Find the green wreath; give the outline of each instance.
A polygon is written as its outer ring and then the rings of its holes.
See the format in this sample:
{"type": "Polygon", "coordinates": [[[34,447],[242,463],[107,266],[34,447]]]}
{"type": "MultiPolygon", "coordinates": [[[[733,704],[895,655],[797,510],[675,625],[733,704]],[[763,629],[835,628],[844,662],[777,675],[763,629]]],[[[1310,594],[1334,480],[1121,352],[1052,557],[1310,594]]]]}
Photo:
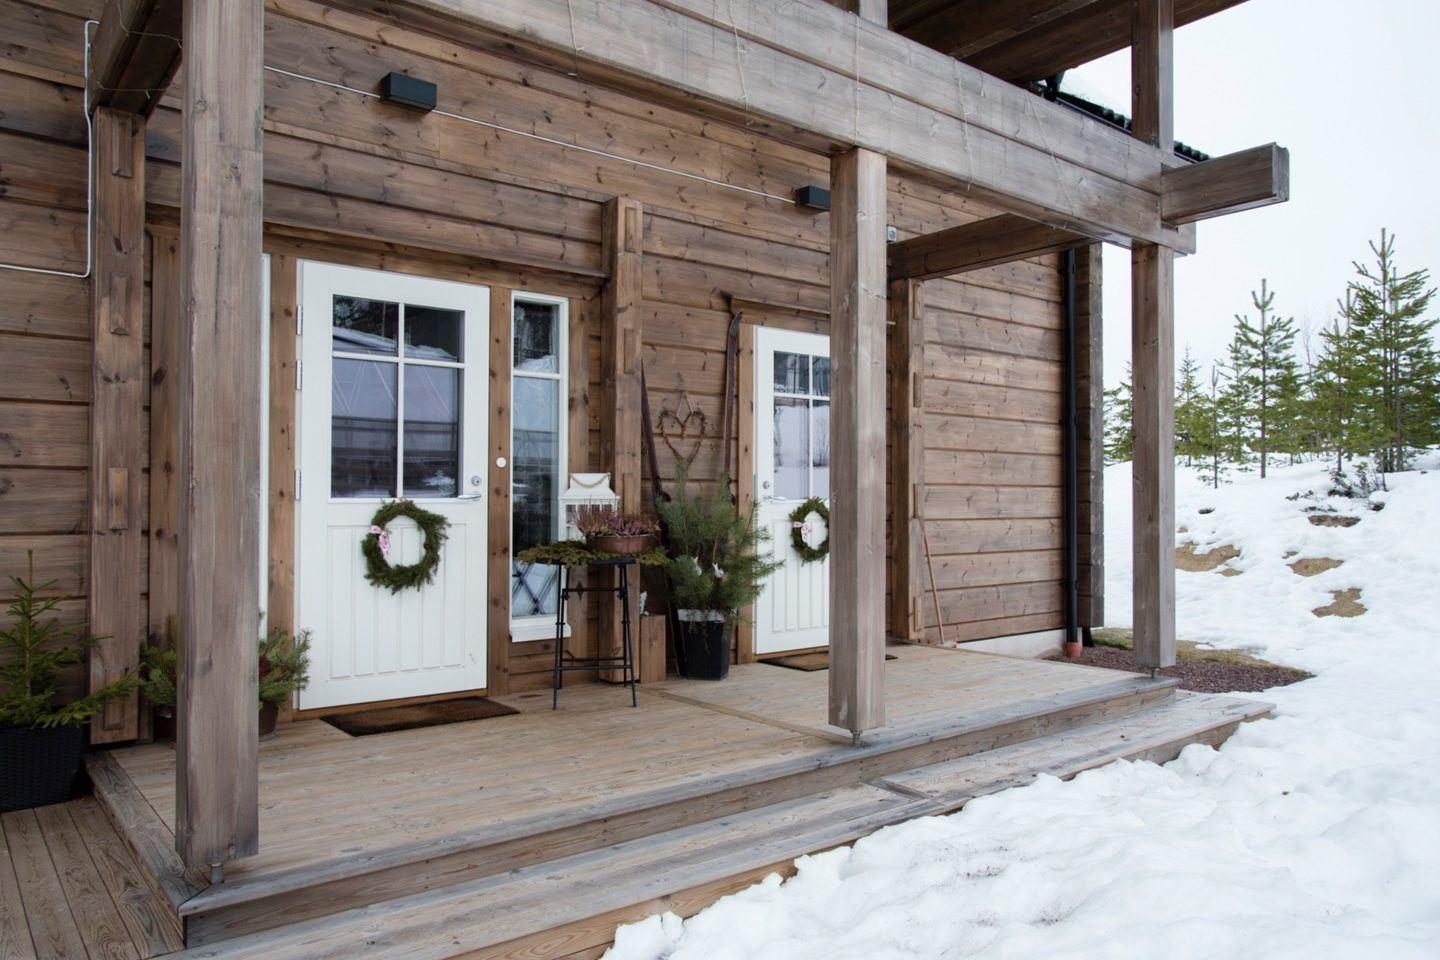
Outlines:
{"type": "Polygon", "coordinates": [[[370,532],[362,539],[361,550],[366,562],[366,579],[377,586],[388,588],[393,594],[407,588],[418,588],[431,582],[440,561],[440,547],[447,538],[448,520],[439,514],[422,509],[409,500],[399,499],[382,504],[373,517],[370,532]],[[401,516],[411,519],[424,533],[423,554],[418,563],[402,566],[393,566],[388,562],[389,544],[388,523],[401,516]]]}
{"type": "Polygon", "coordinates": [[[827,504],[820,497],[811,497],[800,505],[789,515],[792,525],[791,540],[793,548],[804,562],[813,562],[822,560],[828,556],[830,545],[829,523],[830,516],[827,504]],[[826,538],[819,545],[812,546],[803,538],[808,518],[812,513],[817,514],[826,522],[826,538]]]}

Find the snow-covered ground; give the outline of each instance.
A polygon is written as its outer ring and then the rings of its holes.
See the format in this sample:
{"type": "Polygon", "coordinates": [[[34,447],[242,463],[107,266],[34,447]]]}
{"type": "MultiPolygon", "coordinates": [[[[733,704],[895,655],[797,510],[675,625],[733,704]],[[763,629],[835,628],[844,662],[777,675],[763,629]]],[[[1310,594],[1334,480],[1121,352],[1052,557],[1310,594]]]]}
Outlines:
{"type": "MultiPolygon", "coordinates": [[[[1440,457],[1431,456],[1416,471],[1391,476],[1380,513],[1349,501],[1325,500],[1326,467],[1316,464],[1276,469],[1265,482],[1244,474],[1215,492],[1183,469],[1177,481],[1178,522],[1202,548],[1229,543],[1241,549],[1234,578],[1211,572],[1177,574],[1179,636],[1247,650],[1318,674],[1312,679],[1260,695],[1278,704],[1276,717],[1247,725],[1219,750],[1194,745],[1168,765],[1120,762],[1064,782],[1051,779],[974,801],[960,813],[889,827],[849,847],[801,860],[797,876],[783,883],[775,875],[687,920],[659,916],[620,930],[611,960],[955,957],[1016,958],[1099,957],[1440,958],[1440,457]],[[1330,601],[1330,591],[1359,586],[1367,612],[1356,619],[1317,618],[1309,611],[1330,601]],[[1316,527],[1306,521],[1307,491],[1338,511],[1363,518],[1352,528],[1316,527]],[[1345,560],[1343,566],[1308,579],[1290,571],[1286,552],[1345,560]]],[[[1112,625],[1129,623],[1129,468],[1122,465],[1106,470],[1107,614],[1112,625]]]]}

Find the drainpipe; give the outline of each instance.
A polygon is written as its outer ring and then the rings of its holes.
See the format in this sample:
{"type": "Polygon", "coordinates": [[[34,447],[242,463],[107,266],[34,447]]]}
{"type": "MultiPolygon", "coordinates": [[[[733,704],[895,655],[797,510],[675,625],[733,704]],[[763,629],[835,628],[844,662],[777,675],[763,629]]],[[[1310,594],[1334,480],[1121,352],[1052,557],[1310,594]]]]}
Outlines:
{"type": "Polygon", "coordinates": [[[1063,401],[1065,530],[1064,535],[1065,570],[1065,656],[1077,660],[1081,652],[1079,617],[1078,495],[1079,475],[1077,407],[1076,286],[1076,251],[1073,247],[1063,251],[1061,264],[1062,286],[1064,377],[1063,401]]]}

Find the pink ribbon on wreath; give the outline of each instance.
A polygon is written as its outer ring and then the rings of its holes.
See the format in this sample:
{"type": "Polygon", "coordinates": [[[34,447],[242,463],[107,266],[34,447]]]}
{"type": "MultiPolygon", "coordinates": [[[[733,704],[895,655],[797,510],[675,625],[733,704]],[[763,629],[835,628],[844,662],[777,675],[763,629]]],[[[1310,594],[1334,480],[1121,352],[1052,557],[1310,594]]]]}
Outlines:
{"type": "Polygon", "coordinates": [[[379,548],[383,556],[388,558],[391,549],[390,536],[386,530],[377,525],[371,525],[369,533],[376,536],[379,548]]]}
{"type": "Polygon", "coordinates": [[[807,522],[797,521],[792,521],[792,528],[797,529],[801,531],[802,538],[807,537],[811,533],[812,529],[811,525],[807,522]]]}

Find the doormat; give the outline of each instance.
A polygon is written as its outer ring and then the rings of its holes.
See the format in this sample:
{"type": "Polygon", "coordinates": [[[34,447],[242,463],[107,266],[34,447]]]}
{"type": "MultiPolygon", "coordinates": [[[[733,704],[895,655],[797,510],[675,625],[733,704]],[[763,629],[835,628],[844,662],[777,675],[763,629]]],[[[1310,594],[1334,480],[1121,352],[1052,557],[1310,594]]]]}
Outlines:
{"type": "MultiPolygon", "coordinates": [[[[829,664],[828,651],[817,651],[809,653],[800,654],[764,660],[763,663],[808,672],[814,672],[828,669],[829,664]]],[[[894,655],[886,654],[884,658],[888,661],[899,659],[894,655]]]]}
{"type": "Polygon", "coordinates": [[[320,719],[348,734],[356,737],[512,715],[521,712],[515,708],[484,697],[468,697],[425,704],[407,705],[348,713],[327,715],[320,719]]]}

